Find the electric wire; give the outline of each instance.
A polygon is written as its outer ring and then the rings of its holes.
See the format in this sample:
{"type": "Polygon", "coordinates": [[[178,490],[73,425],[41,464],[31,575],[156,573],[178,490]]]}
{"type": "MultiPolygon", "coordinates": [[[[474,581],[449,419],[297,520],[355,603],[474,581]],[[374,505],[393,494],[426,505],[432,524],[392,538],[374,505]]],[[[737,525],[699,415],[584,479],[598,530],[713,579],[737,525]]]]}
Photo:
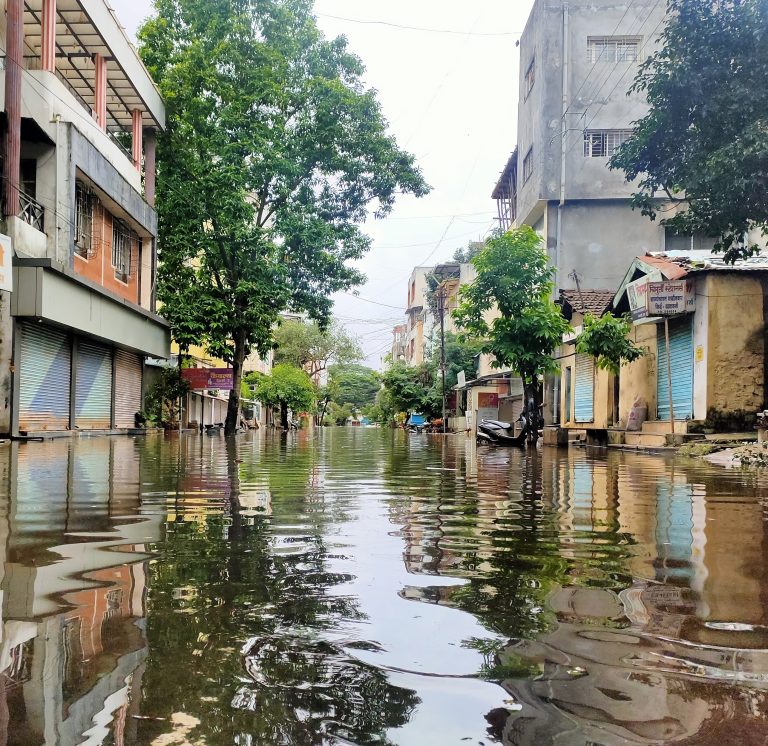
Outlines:
{"type": "Polygon", "coordinates": [[[467,31],[456,29],[445,29],[413,26],[375,19],[358,19],[322,13],[315,13],[317,17],[327,18],[352,23],[364,25],[378,25],[396,29],[431,33],[450,34],[466,36],[489,37],[521,36],[522,31],[481,32],[467,31]]]}

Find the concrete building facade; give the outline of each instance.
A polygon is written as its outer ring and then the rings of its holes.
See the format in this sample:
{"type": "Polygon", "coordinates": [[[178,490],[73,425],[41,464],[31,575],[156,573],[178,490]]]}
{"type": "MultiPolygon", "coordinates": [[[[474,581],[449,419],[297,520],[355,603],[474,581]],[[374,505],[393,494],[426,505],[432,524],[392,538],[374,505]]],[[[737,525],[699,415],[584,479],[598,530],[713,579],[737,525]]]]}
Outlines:
{"type": "Polygon", "coordinates": [[[556,273],[555,288],[589,288],[615,288],[634,255],[664,249],[664,228],[630,208],[629,199],[633,189],[620,172],[608,170],[608,160],[619,145],[632,133],[632,123],[644,115],[648,108],[642,93],[628,92],[641,62],[654,51],[664,23],[666,4],[655,0],[569,0],[536,0],[520,41],[520,87],[517,150],[508,162],[494,192],[501,216],[514,216],[516,225],[532,225],[543,238],[556,273]]]}
{"type": "Polygon", "coordinates": [[[110,7],[102,0],[54,0],[32,4],[9,0],[0,21],[0,40],[4,41],[5,75],[0,79],[5,151],[3,182],[3,247],[12,265],[13,290],[2,292],[0,315],[0,433],[16,435],[57,431],[107,431],[134,428],[134,414],[141,409],[144,360],[148,356],[169,357],[169,327],[155,312],[155,294],[157,217],[153,207],[155,187],[155,132],[165,126],[165,111],[158,91],[110,7]]]}

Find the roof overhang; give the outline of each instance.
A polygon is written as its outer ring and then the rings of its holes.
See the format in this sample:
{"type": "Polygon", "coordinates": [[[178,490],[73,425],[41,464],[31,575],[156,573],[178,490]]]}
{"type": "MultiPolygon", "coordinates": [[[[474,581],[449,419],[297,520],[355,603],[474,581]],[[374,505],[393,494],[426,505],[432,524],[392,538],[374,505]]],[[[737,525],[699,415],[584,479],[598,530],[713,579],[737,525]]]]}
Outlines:
{"type": "MultiPolygon", "coordinates": [[[[132,124],[132,110],[140,110],[144,127],[165,128],[165,109],[159,91],[111,8],[102,0],[57,0],[56,47],[56,73],[67,85],[86,108],[94,110],[95,54],[101,55],[107,62],[107,129],[129,129],[132,124]]],[[[31,68],[41,57],[42,11],[43,0],[25,0],[24,25],[25,55],[31,68]]]]}

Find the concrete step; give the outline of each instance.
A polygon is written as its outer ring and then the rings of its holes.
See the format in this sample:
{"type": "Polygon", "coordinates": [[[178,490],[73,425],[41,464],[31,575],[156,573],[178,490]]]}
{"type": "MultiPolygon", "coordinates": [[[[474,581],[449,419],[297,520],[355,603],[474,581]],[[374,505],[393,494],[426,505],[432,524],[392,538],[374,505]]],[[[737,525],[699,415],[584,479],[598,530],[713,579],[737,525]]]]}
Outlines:
{"type": "Polygon", "coordinates": [[[653,448],[654,447],[665,447],[667,444],[667,435],[659,433],[625,432],[625,445],[629,446],[653,448]]]}
{"type": "MultiPolygon", "coordinates": [[[[642,432],[649,434],[667,434],[671,433],[671,426],[669,420],[648,421],[648,420],[642,423],[642,432]]],[[[674,430],[676,434],[683,434],[687,432],[688,421],[684,420],[676,420],[674,430]]]]}

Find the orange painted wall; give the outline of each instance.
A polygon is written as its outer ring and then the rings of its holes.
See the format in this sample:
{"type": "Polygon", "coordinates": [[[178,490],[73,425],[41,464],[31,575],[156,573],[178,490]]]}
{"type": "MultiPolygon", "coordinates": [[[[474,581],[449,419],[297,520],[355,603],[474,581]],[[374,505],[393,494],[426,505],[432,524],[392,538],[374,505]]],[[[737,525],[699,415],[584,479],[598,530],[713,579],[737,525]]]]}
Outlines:
{"type": "Polygon", "coordinates": [[[111,214],[99,204],[94,209],[93,222],[92,250],[90,258],[84,258],[75,252],[74,267],[75,272],[100,285],[123,298],[137,304],[140,304],[139,291],[139,274],[141,245],[132,251],[131,273],[126,284],[115,276],[115,270],[112,264],[112,250],[113,218],[111,214]]]}

